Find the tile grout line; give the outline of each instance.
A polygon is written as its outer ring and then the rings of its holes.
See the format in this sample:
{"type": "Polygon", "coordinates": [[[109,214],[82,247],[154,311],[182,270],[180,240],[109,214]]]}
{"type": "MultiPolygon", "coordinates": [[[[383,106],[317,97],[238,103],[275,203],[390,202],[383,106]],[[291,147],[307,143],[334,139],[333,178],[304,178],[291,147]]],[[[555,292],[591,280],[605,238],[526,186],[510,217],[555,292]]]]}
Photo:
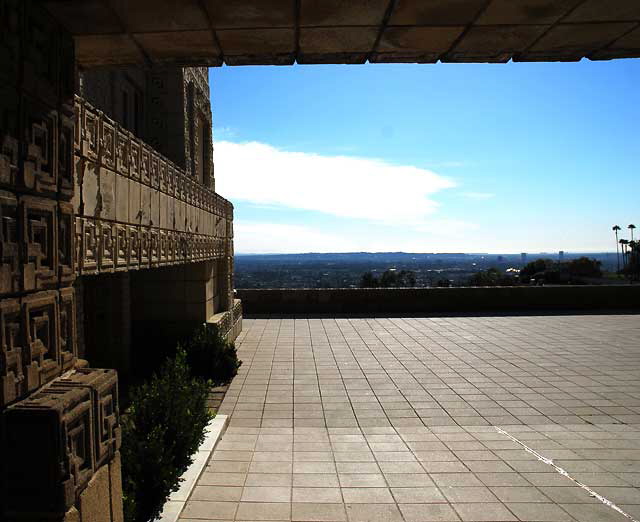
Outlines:
{"type": "Polygon", "coordinates": [[[534,456],[540,461],[552,467],[560,474],[566,477],[572,481],[578,486],[587,492],[591,496],[596,498],[605,505],[616,511],[633,522],[640,522],[634,518],[619,507],[614,503],[596,492],[586,485],[572,477],[567,471],[554,463],[552,459],[545,457],[525,444],[521,441],[498,426],[494,426],[497,432],[503,434],[522,447],[526,451],[534,456]]]}

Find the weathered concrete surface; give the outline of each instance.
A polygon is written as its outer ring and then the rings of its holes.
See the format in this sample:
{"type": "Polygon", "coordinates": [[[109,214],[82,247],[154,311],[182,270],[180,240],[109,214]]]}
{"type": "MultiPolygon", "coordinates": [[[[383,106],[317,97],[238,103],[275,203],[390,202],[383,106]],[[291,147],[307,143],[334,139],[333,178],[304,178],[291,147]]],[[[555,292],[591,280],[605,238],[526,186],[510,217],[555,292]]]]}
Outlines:
{"type": "Polygon", "coordinates": [[[625,516],[599,501],[590,491],[607,498],[637,520],[640,516],[640,326],[637,315],[380,319],[247,319],[237,343],[243,364],[219,411],[231,415],[230,426],[208,464],[182,514],[182,520],[377,521],[468,521],[629,522],[625,516]],[[568,472],[570,479],[526,449],[531,449],[568,472]]]}
{"type": "Polygon", "coordinates": [[[600,286],[493,287],[433,288],[365,289],[239,289],[236,294],[242,301],[245,314],[302,314],[325,313],[334,314],[349,313],[358,314],[472,312],[501,311],[640,309],[640,285],[604,285],[600,286]]]}
{"type": "Polygon", "coordinates": [[[239,0],[222,2],[214,0],[139,0],[133,2],[105,2],[101,0],[51,0],[44,3],[75,38],[77,59],[83,66],[146,63],[176,63],[184,65],[223,65],[322,63],[406,62],[434,63],[439,60],[449,62],[574,61],[584,58],[607,59],[640,56],[640,4],[635,0],[325,0],[239,0]]]}

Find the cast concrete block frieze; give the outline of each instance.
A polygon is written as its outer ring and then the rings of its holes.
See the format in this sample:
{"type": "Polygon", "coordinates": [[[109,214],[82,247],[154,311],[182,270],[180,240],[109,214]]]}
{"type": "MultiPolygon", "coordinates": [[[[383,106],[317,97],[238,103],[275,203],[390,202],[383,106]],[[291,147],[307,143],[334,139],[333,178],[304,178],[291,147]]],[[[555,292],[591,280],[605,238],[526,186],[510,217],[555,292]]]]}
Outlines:
{"type": "Polygon", "coordinates": [[[78,192],[73,203],[76,212],[75,239],[77,243],[75,265],[78,274],[92,274],[218,259],[230,250],[228,243],[232,235],[232,205],[208,188],[191,179],[185,172],[81,98],[76,97],[74,102],[76,129],[74,136],[78,192]]]}
{"type": "Polygon", "coordinates": [[[34,516],[50,514],[62,515],[74,504],[80,493],[88,483],[95,470],[94,421],[90,390],[81,388],[65,389],[48,388],[37,392],[27,399],[8,408],[2,416],[7,434],[7,442],[12,449],[6,457],[5,473],[12,478],[4,483],[6,503],[4,515],[16,517],[21,514],[34,516]]]}
{"type": "Polygon", "coordinates": [[[77,358],[76,309],[75,295],[73,287],[67,287],[62,289],[31,293],[21,298],[3,299],[0,303],[0,322],[2,341],[0,349],[0,407],[11,403],[49,382],[74,366],[77,358]]]}
{"type": "MultiPolygon", "coordinates": [[[[4,495],[7,500],[4,514],[9,517],[34,519],[43,518],[60,518],[76,505],[87,511],[85,490],[94,489],[91,485],[102,473],[109,477],[112,462],[117,464],[119,474],[120,420],[118,397],[118,382],[115,370],[83,368],[66,374],[26,399],[7,408],[3,414],[3,421],[12,452],[7,457],[4,469],[10,480],[3,481],[4,495]]],[[[90,493],[106,497],[107,504],[111,502],[109,486],[90,493]]],[[[121,490],[119,480],[113,480],[121,490]]],[[[107,506],[107,517],[112,510],[107,506]]]]}

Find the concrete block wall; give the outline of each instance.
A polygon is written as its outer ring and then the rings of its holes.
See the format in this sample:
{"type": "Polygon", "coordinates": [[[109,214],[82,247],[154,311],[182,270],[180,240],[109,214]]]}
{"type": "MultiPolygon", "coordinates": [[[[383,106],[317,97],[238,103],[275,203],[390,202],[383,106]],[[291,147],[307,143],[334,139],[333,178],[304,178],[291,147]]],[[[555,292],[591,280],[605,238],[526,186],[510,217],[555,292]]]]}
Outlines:
{"type": "MultiPolygon", "coordinates": [[[[82,355],[114,357],[130,336],[131,310],[130,273],[162,271],[166,266],[175,269],[173,285],[175,299],[168,309],[177,318],[202,323],[217,312],[232,314],[231,271],[233,205],[212,191],[212,175],[201,184],[105,114],[75,96],[76,74],[73,37],[46,12],[38,0],[0,0],[0,424],[0,447],[0,519],[10,521],[70,520],[117,522],[122,520],[117,376],[114,370],[88,369],[78,350],[78,326],[97,321],[98,303],[111,314],[113,331],[106,331],[100,353],[82,350],[82,355]]],[[[141,289],[146,312],[159,318],[162,314],[156,303],[167,295],[154,283],[163,274],[150,275],[150,300],[141,289]]],[[[192,81],[200,84],[203,77],[200,70],[192,81]]]]}
{"type": "Polygon", "coordinates": [[[236,291],[246,314],[404,314],[514,312],[532,310],[585,310],[640,309],[640,286],[602,285],[603,286],[490,287],[442,288],[324,289],[240,289],[236,291]]]}

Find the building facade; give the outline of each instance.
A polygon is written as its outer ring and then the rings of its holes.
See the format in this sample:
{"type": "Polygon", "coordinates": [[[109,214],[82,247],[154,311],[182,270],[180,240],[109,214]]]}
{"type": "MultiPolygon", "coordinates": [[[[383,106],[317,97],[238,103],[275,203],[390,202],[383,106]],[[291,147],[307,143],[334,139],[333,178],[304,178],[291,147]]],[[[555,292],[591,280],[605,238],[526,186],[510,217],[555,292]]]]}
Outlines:
{"type": "Polygon", "coordinates": [[[76,67],[73,38],[36,2],[2,1],[0,7],[0,319],[2,342],[0,353],[0,399],[3,433],[1,467],[0,504],[3,520],[71,520],[114,521],[123,519],[121,501],[118,372],[126,377],[145,361],[132,347],[149,332],[176,340],[203,322],[210,322],[229,338],[235,338],[241,327],[241,309],[233,294],[233,205],[215,192],[208,76],[206,68],[160,67],[103,68],[83,71],[76,67]]]}

